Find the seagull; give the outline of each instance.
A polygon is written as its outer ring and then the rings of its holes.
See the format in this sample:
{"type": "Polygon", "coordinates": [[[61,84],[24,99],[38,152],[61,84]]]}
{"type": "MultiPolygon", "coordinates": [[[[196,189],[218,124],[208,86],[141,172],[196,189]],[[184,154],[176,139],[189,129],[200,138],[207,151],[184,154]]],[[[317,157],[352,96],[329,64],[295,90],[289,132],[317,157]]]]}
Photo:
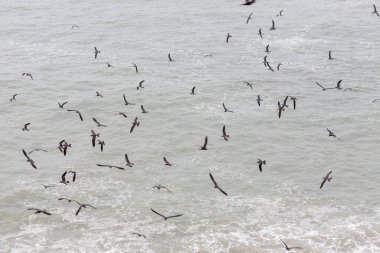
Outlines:
{"type": "Polygon", "coordinates": [[[226,104],[222,103],[224,110],[224,112],[229,112],[233,113],[233,111],[228,110],[225,105],[226,104]]]}
{"type": "Polygon", "coordinates": [[[63,140],[60,142],[60,146],[58,147],[61,152],[63,152],[64,156],[66,156],[67,152],[67,148],[72,146],[70,145],[72,144],[68,144],[65,140],[63,140]]]}
{"type": "Polygon", "coordinates": [[[171,57],[170,52],[168,55],[169,62],[175,62],[171,57]]]}
{"type": "Polygon", "coordinates": [[[203,146],[200,146],[200,150],[207,150],[208,137],[206,135],[205,140],[203,146]]]}
{"type": "Polygon", "coordinates": [[[191,94],[190,92],[191,95],[195,95],[195,87],[196,89],[195,85],[191,90],[191,94]]]}
{"type": "Polygon", "coordinates": [[[96,139],[96,137],[100,137],[100,134],[99,133],[95,133],[95,131],[93,130],[91,130],[92,144],[93,147],[95,147],[96,139]]]}
{"type": "Polygon", "coordinates": [[[36,208],[29,208],[26,210],[31,210],[36,211],[33,213],[37,214],[42,213],[46,215],[53,215],[50,213],[45,209],[44,210],[36,208]]]}
{"type": "Polygon", "coordinates": [[[322,188],[326,182],[326,181],[330,182],[332,178],[330,175],[332,172],[331,170],[330,173],[329,171],[325,177],[323,177],[323,180],[320,186],[320,189],[322,189],[322,188]]]}
{"type": "Polygon", "coordinates": [[[267,62],[268,64],[267,59],[267,54],[264,58],[264,62],[263,60],[264,66],[267,66],[267,62]]]}
{"type": "Polygon", "coordinates": [[[27,159],[27,162],[29,162],[33,168],[37,169],[36,165],[35,165],[33,160],[29,157],[24,149],[22,150],[24,155],[27,159]]]}
{"type": "Polygon", "coordinates": [[[280,69],[280,65],[281,67],[282,63],[278,63],[277,67],[277,71],[281,70],[280,69]]]}
{"type": "Polygon", "coordinates": [[[171,192],[167,187],[163,186],[160,184],[158,185],[156,185],[151,188],[157,188],[158,190],[162,189],[166,189],[170,194],[171,192]]]}
{"type": "Polygon", "coordinates": [[[328,57],[329,60],[333,59],[331,55],[331,51],[332,52],[330,49],[329,54],[329,59],[328,57]]]}
{"type": "Polygon", "coordinates": [[[63,197],[62,197],[58,199],[58,201],[63,200],[67,200],[69,203],[73,201],[76,202],[78,201],[70,199],[63,197]]]}
{"type": "Polygon", "coordinates": [[[339,90],[343,90],[342,89],[340,85],[342,81],[343,80],[339,80],[337,83],[337,86],[335,88],[339,90]]]}
{"type": "Polygon", "coordinates": [[[214,179],[211,173],[209,173],[209,175],[211,179],[214,184],[214,188],[216,188],[217,189],[225,195],[228,196],[228,194],[220,188],[214,179]]]}
{"type": "Polygon", "coordinates": [[[258,33],[261,38],[262,38],[262,28],[260,28],[259,31],[259,33],[258,33]]]}
{"type": "Polygon", "coordinates": [[[376,6],[377,5],[373,4],[374,10],[372,13],[373,14],[377,14],[375,15],[380,16],[376,8],[376,6]]]}
{"type": "Polygon", "coordinates": [[[248,24],[250,19],[252,19],[253,11],[248,17],[246,23],[247,24],[248,24]]]}
{"type": "Polygon", "coordinates": [[[136,233],[135,232],[130,234],[137,235],[138,237],[142,237],[146,239],[146,236],[144,234],[136,233]]]}
{"type": "Polygon", "coordinates": [[[283,108],[286,106],[282,106],[278,100],[278,109],[279,113],[278,111],[278,117],[281,118],[281,115],[282,111],[286,110],[283,108]]]}
{"type": "Polygon", "coordinates": [[[27,153],[29,154],[33,153],[35,151],[40,151],[47,152],[49,151],[42,149],[37,149],[39,148],[35,149],[27,153]]]}
{"type": "Polygon", "coordinates": [[[252,89],[253,89],[253,87],[251,83],[245,81],[244,83],[252,89]]]}
{"type": "Polygon", "coordinates": [[[130,130],[130,133],[132,133],[135,127],[138,126],[139,126],[140,122],[139,122],[137,117],[134,119],[134,123],[133,121],[132,126],[130,130]]]}
{"type": "Polygon", "coordinates": [[[73,30],[73,28],[78,28],[80,27],[76,25],[72,25],[71,29],[73,30]]]}
{"type": "Polygon", "coordinates": [[[92,118],[93,120],[97,125],[97,127],[106,127],[106,125],[101,124],[94,118],[92,118]]]}
{"type": "Polygon", "coordinates": [[[48,185],[40,184],[46,189],[53,187],[55,186],[53,185],[48,185]]]}
{"type": "Polygon", "coordinates": [[[147,113],[149,112],[145,110],[142,104],[141,107],[142,113],[147,113]]]}
{"type": "Polygon", "coordinates": [[[126,165],[129,167],[133,167],[134,163],[131,163],[129,159],[127,154],[125,154],[125,159],[127,163],[126,165]]]}
{"type": "Polygon", "coordinates": [[[228,140],[228,139],[230,136],[226,134],[225,124],[222,129],[222,134],[224,134],[220,137],[223,137],[227,142],[228,140]]]}
{"type": "Polygon", "coordinates": [[[159,213],[153,209],[151,207],[151,211],[160,216],[163,218],[164,218],[165,221],[170,218],[173,218],[182,216],[184,214],[180,214],[169,216],[165,216],[159,213]]]}
{"type": "Polygon", "coordinates": [[[290,100],[294,101],[293,102],[293,107],[295,111],[296,108],[296,102],[297,98],[295,97],[290,97],[290,100]]]}
{"type": "Polygon", "coordinates": [[[125,170],[125,168],[117,166],[110,165],[96,164],[97,166],[102,167],[116,168],[121,170],[125,170]]]}
{"type": "Polygon", "coordinates": [[[129,103],[126,99],[125,93],[124,95],[123,93],[123,97],[124,99],[125,105],[135,105],[133,103],[129,103]]]}
{"type": "Polygon", "coordinates": [[[69,102],[63,102],[62,105],[59,101],[58,103],[59,107],[63,109],[64,109],[64,105],[68,103],[69,102]]]}
{"type": "Polygon", "coordinates": [[[96,96],[99,97],[103,97],[102,93],[101,95],[97,90],[96,92],[96,96]]]}
{"type": "Polygon", "coordinates": [[[228,33],[226,39],[226,43],[230,42],[229,41],[229,37],[230,38],[233,36],[229,34],[231,33],[228,33]]]}
{"type": "Polygon", "coordinates": [[[172,166],[172,164],[165,158],[167,157],[163,157],[164,163],[165,161],[165,166],[172,166]]]}
{"type": "Polygon", "coordinates": [[[336,138],[336,136],[332,131],[327,128],[326,128],[329,134],[329,136],[333,136],[332,137],[336,138]]]}
{"type": "Polygon", "coordinates": [[[263,164],[266,165],[266,160],[264,160],[258,159],[257,162],[259,165],[259,169],[261,173],[262,171],[262,166],[263,164]]]}
{"type": "Polygon", "coordinates": [[[22,76],[28,76],[33,80],[32,74],[28,73],[23,73],[22,76]]]}
{"type": "Polygon", "coordinates": [[[70,182],[67,180],[66,181],[66,177],[65,179],[67,173],[69,172],[65,171],[61,176],[61,180],[60,183],[62,183],[66,185],[68,183],[70,182]]]}
{"type": "Polygon", "coordinates": [[[138,74],[138,66],[136,64],[132,63],[133,67],[134,67],[137,74],[138,74]]]}
{"type": "Polygon", "coordinates": [[[266,47],[265,53],[266,51],[266,53],[270,53],[271,51],[269,49],[269,43],[266,47]]]}
{"type": "Polygon", "coordinates": [[[105,144],[105,142],[100,140],[98,140],[98,143],[101,147],[101,152],[103,152],[103,147],[105,144]]]}
{"type": "Polygon", "coordinates": [[[282,10],[279,12],[280,13],[275,16],[284,16],[282,14],[283,10],[282,10]]]}
{"type": "Polygon", "coordinates": [[[75,214],[77,216],[83,207],[84,208],[91,207],[91,208],[96,209],[96,208],[91,205],[87,204],[82,204],[76,201],[75,201],[79,206],[79,207],[75,214]]]}
{"type": "Polygon", "coordinates": [[[10,98],[11,103],[13,100],[16,100],[16,96],[19,94],[13,94],[11,100],[10,98]]]}
{"type": "Polygon", "coordinates": [[[334,88],[326,88],[322,86],[322,85],[317,82],[315,82],[318,86],[322,88],[323,91],[330,89],[336,89],[334,88]]]}
{"type": "Polygon", "coordinates": [[[79,117],[81,120],[82,122],[83,120],[83,118],[80,112],[77,110],[68,109],[67,111],[72,111],[76,112],[79,116],[79,117]]]}
{"type": "Polygon", "coordinates": [[[269,30],[275,30],[276,28],[275,27],[275,23],[273,19],[272,22],[272,28],[271,26],[269,30]]]}
{"type": "Polygon", "coordinates": [[[28,127],[27,129],[28,125],[32,124],[30,123],[26,123],[22,129],[22,131],[29,131],[28,127]]]}
{"type": "Polygon", "coordinates": [[[145,80],[141,80],[143,81],[140,81],[138,87],[137,85],[137,90],[139,90],[141,88],[146,88],[141,85],[145,82],[145,80]]]}
{"type": "Polygon", "coordinates": [[[281,242],[285,245],[285,249],[288,251],[290,251],[292,249],[303,249],[300,247],[288,247],[286,243],[281,240],[281,242]]]}
{"type": "Polygon", "coordinates": [[[256,2],[256,0],[245,0],[247,1],[243,4],[240,5],[250,5],[256,2]]]}
{"type": "Polygon", "coordinates": [[[261,99],[260,95],[258,95],[256,100],[260,108],[261,102],[262,101],[264,100],[262,99],[261,99]]]}
{"type": "Polygon", "coordinates": [[[273,68],[270,66],[269,62],[266,62],[266,66],[267,66],[269,71],[270,69],[273,73],[274,72],[273,68]]]}
{"type": "Polygon", "coordinates": [[[94,51],[95,55],[95,59],[97,59],[98,54],[102,52],[100,51],[95,47],[94,46],[95,53],[94,51]]]}
{"type": "Polygon", "coordinates": [[[124,112],[120,112],[114,115],[121,115],[125,118],[127,118],[127,116],[124,112]]]}
{"type": "Polygon", "coordinates": [[[109,67],[113,67],[110,63],[106,62],[108,68],[109,67]]]}

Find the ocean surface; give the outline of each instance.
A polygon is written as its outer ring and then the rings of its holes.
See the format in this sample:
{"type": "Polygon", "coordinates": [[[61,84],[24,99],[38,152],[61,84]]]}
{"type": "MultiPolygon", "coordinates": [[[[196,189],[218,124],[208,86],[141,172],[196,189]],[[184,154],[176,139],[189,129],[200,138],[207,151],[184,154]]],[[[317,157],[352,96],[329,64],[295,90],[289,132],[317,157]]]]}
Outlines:
{"type": "Polygon", "coordinates": [[[282,240],[290,246],[303,247],[292,252],[380,252],[380,102],[371,102],[380,97],[380,18],[373,14],[372,1],[336,0],[306,1],[259,0],[251,6],[240,6],[243,1],[211,0],[176,1],[90,0],[77,1],[37,0],[1,0],[0,5],[0,110],[1,114],[0,191],[0,252],[156,252],[160,253],[199,252],[286,252],[282,240]],[[287,96],[297,97],[296,111],[290,102],[279,120],[277,103],[287,96]],[[60,183],[62,172],[74,169],[77,173],[76,181],[66,184],[60,183]],[[91,129],[100,134],[99,139],[105,141],[104,151],[91,145],[91,129]],[[85,208],[75,217],[78,204],[57,199],[62,197],[93,205],[97,209],[85,208]],[[45,149],[30,154],[38,169],[27,163],[22,150],[29,152],[36,148],[45,149]],[[62,139],[73,145],[64,156],[57,148],[62,139]],[[265,46],[270,44],[268,59],[275,71],[270,71],[264,66],[265,46]],[[152,212],[151,208],[165,215],[184,214],[166,221],[152,212]],[[342,88],[323,91],[315,82],[333,88],[340,79],[342,88]],[[210,172],[228,196],[213,188],[210,172]],[[47,209],[53,215],[35,214],[27,208],[47,209]],[[332,170],[332,180],[319,189],[323,177],[332,170]],[[125,170],[101,167],[95,164],[121,165],[125,170]],[[221,137],[224,124],[230,137],[227,142],[221,137]],[[208,135],[208,151],[198,149],[208,135]],[[267,160],[261,173],[258,168],[257,159],[267,160]],[[129,133],[135,116],[141,125],[129,133]],[[125,165],[124,153],[135,165],[131,168],[125,165]],[[151,188],[158,184],[165,186],[172,192],[151,188]],[[123,94],[135,105],[124,106],[123,94]],[[80,110],[84,119],[83,123],[76,113],[66,109],[80,110]],[[225,114],[222,103],[235,112],[225,114]],[[329,137],[326,128],[332,130],[338,138],[329,137]],[[102,52],[94,60],[94,46],[102,52]],[[261,108],[256,103],[257,95],[262,95],[261,108]],[[107,127],[96,127],[93,117],[107,127]],[[174,166],[164,166],[164,155],[174,166]],[[143,79],[145,89],[135,89],[143,79]],[[273,18],[277,29],[269,30],[273,18]],[[252,20],[246,25],[246,19],[253,11],[252,20]],[[27,122],[31,131],[21,131],[27,122]],[[149,112],[141,114],[140,104],[149,112]],[[32,74],[33,78],[22,76],[23,72],[32,74]],[[144,234],[146,238],[135,236],[134,232],[144,234]],[[334,60],[327,60],[330,49],[334,60]],[[227,32],[233,36],[226,44],[227,32]],[[168,52],[175,62],[168,62],[168,52]],[[138,65],[138,75],[131,63],[138,65]],[[262,27],[263,39],[257,34],[262,27]],[[57,104],[66,102],[63,110],[57,104]],[[116,114],[123,111],[128,118],[116,114]],[[195,95],[189,95],[195,85],[195,95]],[[97,98],[96,90],[104,96],[97,98]],[[252,90],[244,81],[252,83],[252,90]],[[54,186],[46,189],[41,184],[54,186]],[[11,103],[12,94],[18,94],[11,103]],[[275,16],[283,9],[282,16],[275,16]],[[280,72],[275,68],[281,63],[280,72]]]}

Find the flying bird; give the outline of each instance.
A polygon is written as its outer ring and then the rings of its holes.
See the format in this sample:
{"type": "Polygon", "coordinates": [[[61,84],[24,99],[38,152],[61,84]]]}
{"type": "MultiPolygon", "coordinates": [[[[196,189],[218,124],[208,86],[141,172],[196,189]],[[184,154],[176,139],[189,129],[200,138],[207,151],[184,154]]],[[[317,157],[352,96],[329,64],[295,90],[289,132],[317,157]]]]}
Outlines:
{"type": "Polygon", "coordinates": [[[275,23],[273,19],[272,22],[272,28],[271,26],[269,30],[275,30],[276,28],[275,27],[275,23]]]}
{"type": "Polygon", "coordinates": [[[258,95],[256,100],[260,108],[261,105],[261,101],[263,101],[263,99],[261,99],[260,95],[258,95]]]}
{"type": "Polygon", "coordinates": [[[33,153],[35,151],[40,151],[47,152],[49,151],[42,149],[37,149],[39,148],[35,149],[27,153],[29,154],[33,153]]]}
{"type": "Polygon", "coordinates": [[[113,67],[110,63],[106,62],[108,68],[109,67],[113,67]]]}
{"type": "Polygon", "coordinates": [[[95,59],[97,59],[98,54],[102,52],[100,51],[95,47],[94,46],[95,53],[94,51],[95,55],[95,59]]]}
{"type": "Polygon", "coordinates": [[[167,157],[163,157],[164,163],[165,161],[165,166],[172,166],[172,164],[165,158],[167,157]]]}
{"type": "Polygon", "coordinates": [[[77,110],[68,109],[67,111],[71,111],[76,112],[79,116],[80,120],[83,121],[83,118],[80,112],[77,110]]]}
{"type": "Polygon", "coordinates": [[[125,159],[127,163],[126,165],[129,167],[133,167],[134,163],[131,163],[129,159],[127,154],[125,154],[125,159]]]}
{"type": "Polygon", "coordinates": [[[22,76],[28,76],[33,80],[32,74],[28,73],[22,73],[22,76]]]}
{"type": "Polygon", "coordinates": [[[91,130],[92,144],[93,147],[95,147],[96,139],[96,137],[100,137],[100,134],[99,133],[95,133],[95,131],[93,130],[91,130]]]}
{"type": "Polygon", "coordinates": [[[151,188],[157,188],[158,190],[162,189],[166,189],[170,194],[171,192],[167,187],[163,186],[160,184],[158,185],[156,185],[151,188]]]}
{"type": "Polygon", "coordinates": [[[191,95],[195,95],[195,87],[196,89],[195,85],[191,90],[191,94],[190,92],[191,95]]]}
{"type": "Polygon", "coordinates": [[[329,171],[325,177],[323,177],[323,180],[320,186],[320,189],[322,189],[322,188],[326,182],[326,181],[330,182],[332,178],[330,175],[331,175],[332,171],[330,171],[330,173],[329,171]]]}
{"type": "Polygon", "coordinates": [[[278,63],[277,67],[277,71],[281,70],[280,69],[280,65],[281,67],[282,63],[278,63]]]}
{"type": "Polygon", "coordinates": [[[19,94],[13,94],[11,99],[10,100],[11,103],[13,100],[16,100],[16,96],[19,94]]]}
{"type": "Polygon", "coordinates": [[[342,90],[341,85],[342,80],[339,80],[337,83],[336,87],[335,88],[339,90],[342,90]]]}
{"type": "Polygon", "coordinates": [[[75,201],[79,206],[79,207],[75,214],[77,216],[83,207],[84,208],[91,207],[91,208],[96,209],[96,208],[91,205],[87,204],[82,204],[76,201],[75,201]]]}
{"type": "Polygon", "coordinates": [[[220,192],[227,196],[229,195],[219,187],[217,183],[214,179],[213,175],[210,173],[209,174],[209,175],[211,179],[214,184],[214,188],[218,189],[220,192]]]}
{"type": "Polygon", "coordinates": [[[290,100],[294,101],[293,102],[293,107],[295,111],[296,108],[296,102],[297,98],[295,97],[290,97],[290,100]]]}
{"type": "Polygon", "coordinates": [[[165,216],[159,213],[153,209],[151,207],[151,211],[160,216],[166,221],[167,219],[172,218],[179,217],[183,215],[184,214],[180,214],[169,216],[165,216]]]}
{"type": "Polygon", "coordinates": [[[284,16],[282,14],[283,10],[282,10],[279,12],[280,13],[275,16],[284,16]]]}
{"type": "Polygon", "coordinates": [[[126,99],[125,93],[124,95],[123,93],[123,98],[126,106],[127,105],[135,105],[133,103],[129,103],[126,99]]]}
{"type": "Polygon", "coordinates": [[[261,38],[263,38],[262,35],[262,28],[260,28],[259,31],[259,33],[258,33],[261,38]]]}
{"type": "Polygon", "coordinates": [[[146,236],[144,234],[136,233],[135,232],[130,234],[137,235],[138,237],[142,237],[146,239],[146,236]]]}
{"type": "Polygon", "coordinates": [[[269,54],[271,51],[269,49],[269,43],[266,47],[266,48],[265,52],[269,54]]]}
{"type": "Polygon", "coordinates": [[[133,67],[134,67],[137,74],[139,73],[138,70],[138,66],[136,64],[132,63],[133,67]]]}
{"type": "Polygon", "coordinates": [[[271,66],[270,65],[268,61],[266,64],[267,68],[268,66],[268,70],[271,70],[269,71],[275,72],[271,66]]]}
{"type": "Polygon", "coordinates": [[[63,102],[62,105],[59,101],[58,103],[59,107],[63,109],[64,109],[64,105],[68,103],[69,102],[63,102]]]}
{"type": "Polygon", "coordinates": [[[231,33],[228,33],[226,39],[226,43],[228,43],[230,38],[233,36],[229,34],[231,33]]]}
{"type": "Polygon", "coordinates": [[[97,118],[92,118],[93,120],[97,125],[97,127],[105,127],[107,126],[100,123],[95,119],[97,118]]]}
{"type": "Polygon", "coordinates": [[[66,171],[61,175],[61,179],[60,183],[62,183],[66,185],[68,183],[70,182],[67,180],[66,181],[66,176],[68,172],[66,171]]]}
{"type": "Polygon", "coordinates": [[[53,185],[48,185],[40,184],[46,189],[53,187],[55,186],[53,185]]]}
{"type": "Polygon", "coordinates": [[[149,112],[145,110],[142,104],[141,107],[142,113],[147,113],[149,112]]]}
{"type": "Polygon", "coordinates": [[[97,166],[101,167],[116,168],[120,170],[125,170],[125,168],[117,166],[110,165],[96,164],[97,166]]]}
{"type": "Polygon", "coordinates": [[[29,162],[33,168],[37,169],[37,168],[34,162],[28,155],[24,149],[22,150],[25,157],[27,158],[27,162],[29,162]]]}
{"type": "Polygon", "coordinates": [[[279,101],[278,102],[278,117],[281,118],[282,111],[286,110],[285,109],[285,106],[287,105],[281,105],[279,101]]]}
{"type": "Polygon", "coordinates": [[[80,27],[76,25],[72,25],[71,29],[73,30],[73,28],[78,28],[80,27]]]}
{"type": "Polygon", "coordinates": [[[253,87],[251,83],[245,81],[244,83],[252,89],[253,89],[253,87]]]}
{"type": "Polygon", "coordinates": [[[222,103],[224,110],[224,112],[229,112],[233,113],[233,111],[227,109],[224,103],[222,103]]]}
{"type": "Polygon", "coordinates": [[[121,115],[125,118],[127,118],[127,116],[124,112],[120,112],[114,115],[121,115]]]}
{"type": "Polygon", "coordinates": [[[255,0],[246,0],[246,2],[240,5],[251,5],[257,1],[255,0]]]}
{"type": "Polygon", "coordinates": [[[27,127],[32,123],[26,123],[22,129],[22,131],[29,131],[29,129],[27,127]]]}
{"type": "Polygon", "coordinates": [[[96,96],[99,97],[103,97],[103,95],[97,91],[96,92],[96,96]]]}
{"type": "Polygon", "coordinates": [[[289,251],[292,249],[303,249],[300,247],[288,247],[286,243],[281,240],[281,241],[284,245],[286,250],[289,251]]]}
{"type": "Polygon", "coordinates": [[[329,54],[329,59],[328,57],[329,60],[333,59],[331,55],[331,51],[332,52],[330,49],[329,54]]]}
{"type": "Polygon", "coordinates": [[[33,213],[37,214],[41,213],[47,215],[53,215],[50,213],[45,209],[31,208],[26,209],[29,210],[36,211],[33,213]]]}
{"type": "Polygon", "coordinates": [[[266,165],[266,160],[264,160],[258,159],[257,162],[258,163],[260,172],[262,172],[262,166],[263,164],[266,165]]]}
{"type": "Polygon", "coordinates": [[[222,134],[224,135],[220,136],[224,138],[224,140],[228,141],[228,137],[229,138],[231,137],[227,134],[226,133],[225,124],[222,129],[222,134]]]}
{"type": "Polygon", "coordinates": [[[137,89],[138,91],[141,87],[141,89],[144,88],[146,88],[141,85],[145,82],[145,80],[141,80],[143,81],[140,81],[138,87],[137,85],[137,89]]]}
{"type": "Polygon", "coordinates": [[[374,12],[373,10],[372,14],[377,14],[375,15],[380,16],[378,12],[375,4],[373,4],[374,12]]]}
{"type": "Polygon", "coordinates": [[[332,137],[336,138],[336,135],[333,133],[335,132],[333,132],[327,128],[326,128],[329,134],[329,136],[333,136],[332,137]]]}
{"type": "Polygon", "coordinates": [[[136,126],[138,127],[140,124],[140,122],[139,122],[137,117],[136,117],[133,122],[132,125],[131,130],[130,128],[130,132],[131,134],[136,126]]]}
{"type": "Polygon", "coordinates": [[[168,55],[169,62],[175,62],[171,57],[170,52],[168,55]]]}
{"type": "Polygon", "coordinates": [[[267,59],[267,54],[264,58],[263,64],[265,65],[263,66],[267,66],[267,62],[268,64],[267,59]]]}
{"type": "Polygon", "coordinates": [[[248,24],[250,19],[252,19],[253,11],[248,17],[246,21],[246,24],[248,24]]]}
{"type": "Polygon", "coordinates": [[[200,150],[207,150],[208,137],[206,135],[205,140],[203,146],[199,146],[200,148],[200,150]]]}
{"type": "Polygon", "coordinates": [[[101,152],[103,152],[103,148],[105,145],[105,141],[98,140],[98,144],[99,144],[101,148],[101,152]]]}

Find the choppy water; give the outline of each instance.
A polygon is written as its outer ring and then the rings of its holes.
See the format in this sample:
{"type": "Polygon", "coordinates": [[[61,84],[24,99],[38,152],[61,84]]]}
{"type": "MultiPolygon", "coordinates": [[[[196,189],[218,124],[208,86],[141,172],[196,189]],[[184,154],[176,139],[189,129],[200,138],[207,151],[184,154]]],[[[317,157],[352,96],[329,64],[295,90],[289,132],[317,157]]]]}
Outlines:
{"type": "Polygon", "coordinates": [[[379,97],[380,61],[380,19],[372,14],[372,1],[301,1],[261,1],[249,7],[241,6],[239,1],[198,0],[190,1],[117,1],[24,1],[0,1],[0,50],[1,116],[0,252],[284,252],[281,239],[289,244],[304,247],[303,252],[380,252],[379,151],[380,103],[371,102],[379,97]],[[277,100],[283,100],[286,95],[298,97],[297,109],[287,108],[280,120],[277,116],[277,100]],[[97,162],[124,166],[125,152],[136,165],[123,171],[97,167],[97,162]],[[85,209],[76,217],[77,204],[56,201],[60,196],[95,205],[96,210],[85,209]],[[99,132],[106,144],[104,152],[91,146],[90,129],[99,132]],[[70,167],[78,172],[76,183],[59,184],[61,174],[70,167]],[[273,73],[264,68],[262,61],[267,43],[271,51],[268,58],[274,68],[281,61],[281,71],[273,73]],[[339,79],[343,79],[342,86],[354,91],[321,91],[314,81],[333,87],[339,79]],[[26,161],[21,151],[42,148],[49,152],[35,152],[30,155],[39,167],[35,171],[26,161]],[[73,145],[65,158],[56,147],[63,138],[73,145]],[[151,212],[150,207],[167,215],[183,213],[182,217],[166,221],[151,212]],[[70,101],[64,108],[80,110],[85,122],[80,121],[77,115],[59,108],[57,102],[70,101]],[[212,174],[229,196],[225,196],[213,188],[208,172],[212,174]],[[46,208],[53,216],[35,215],[26,209],[32,207],[46,208]],[[333,179],[320,190],[321,178],[331,169],[333,179]],[[130,124],[137,115],[142,124],[129,135],[130,124]],[[263,173],[259,172],[256,162],[258,158],[268,160],[263,173]],[[196,145],[201,145],[206,135],[209,139],[208,151],[199,151],[196,145]],[[223,124],[232,138],[227,142],[220,137],[223,124]],[[166,185],[173,193],[151,189],[154,184],[166,185]],[[108,127],[97,129],[91,117],[96,118],[108,127]],[[124,107],[123,94],[136,105],[124,107]],[[102,51],[96,61],[93,54],[93,46],[102,51]],[[21,127],[31,121],[30,132],[22,132],[21,127]],[[328,137],[326,127],[334,131],[338,139],[328,137]],[[236,113],[223,113],[223,102],[236,113]],[[173,163],[173,167],[163,166],[163,156],[173,163]],[[255,100],[259,93],[263,99],[262,106],[258,107],[255,100]],[[34,81],[20,75],[24,72],[33,73],[34,81]],[[269,32],[272,18],[276,21],[277,29],[269,32]],[[141,114],[139,104],[144,104],[149,113],[141,114]],[[141,79],[145,81],[143,90],[135,89],[141,79]],[[228,31],[233,36],[227,45],[224,40],[228,31]],[[136,237],[132,232],[144,233],[148,239],[136,237]],[[244,24],[251,11],[254,17],[249,24],[244,24]],[[54,188],[44,189],[40,184],[55,184],[54,188]],[[329,49],[333,52],[334,61],[327,60],[329,49]],[[189,94],[192,86],[196,86],[196,97],[189,94]],[[131,63],[139,65],[139,74],[135,73],[131,63]],[[14,93],[19,94],[16,101],[8,101],[14,93]],[[244,81],[253,83],[253,90],[244,85],[244,81]],[[256,34],[261,26],[264,40],[256,34]],[[168,52],[176,62],[167,62],[168,52]],[[95,97],[96,90],[103,94],[103,98],[95,97]],[[284,17],[275,17],[282,8],[284,17]],[[113,114],[125,112],[128,118],[113,114]],[[111,63],[115,68],[107,68],[105,62],[111,63]],[[73,23],[80,28],[71,30],[73,23]]]}

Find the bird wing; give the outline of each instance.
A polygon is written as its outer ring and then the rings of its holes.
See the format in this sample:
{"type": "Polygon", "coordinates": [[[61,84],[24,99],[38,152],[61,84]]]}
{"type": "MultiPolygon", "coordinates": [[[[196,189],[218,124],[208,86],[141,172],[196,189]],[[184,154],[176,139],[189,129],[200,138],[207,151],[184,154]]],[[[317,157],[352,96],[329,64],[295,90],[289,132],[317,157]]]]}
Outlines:
{"type": "Polygon", "coordinates": [[[226,136],[225,126],[224,124],[222,131],[224,136],[226,136]]]}
{"type": "Polygon", "coordinates": [[[205,138],[204,147],[206,147],[208,142],[208,137],[206,136],[205,138]]]}
{"type": "Polygon", "coordinates": [[[112,169],[112,167],[115,168],[122,170],[125,170],[125,168],[117,166],[111,166],[112,169]]]}
{"type": "Polygon", "coordinates": [[[36,165],[33,163],[35,162],[31,162],[32,167],[36,169],[37,169],[36,165]]]}
{"type": "Polygon", "coordinates": [[[127,163],[131,163],[130,162],[128,158],[128,156],[129,155],[125,154],[125,158],[127,163]]]}
{"type": "Polygon", "coordinates": [[[163,157],[164,162],[168,164],[169,164],[169,163],[166,158],[167,157],[163,157]]]}
{"type": "Polygon", "coordinates": [[[222,103],[224,110],[227,111],[227,108],[226,108],[224,103],[222,103]]]}
{"type": "Polygon", "coordinates": [[[184,214],[180,214],[176,215],[168,216],[167,219],[172,218],[179,217],[183,215],[184,214]]]}
{"type": "Polygon", "coordinates": [[[66,182],[65,177],[67,173],[67,171],[65,171],[61,176],[62,182],[66,182]]]}
{"type": "Polygon", "coordinates": [[[125,95],[126,94],[123,94],[123,98],[125,102],[126,104],[127,102],[125,95]]]}
{"type": "Polygon", "coordinates": [[[275,23],[273,19],[272,22],[272,27],[275,27],[275,23]]]}
{"type": "Polygon", "coordinates": [[[211,179],[215,186],[215,187],[219,187],[218,186],[211,173],[209,173],[209,175],[211,179]]]}
{"type": "Polygon", "coordinates": [[[133,123],[131,129],[130,128],[130,133],[132,133],[134,128],[135,128],[136,124],[137,123],[133,123]]]}
{"type": "Polygon", "coordinates": [[[327,177],[325,177],[320,186],[320,188],[321,190],[327,180],[327,177]]]}
{"type": "Polygon", "coordinates": [[[163,215],[159,213],[153,209],[151,207],[151,211],[164,218],[165,219],[167,218],[163,215]]]}
{"type": "Polygon", "coordinates": [[[77,216],[79,213],[83,206],[81,204],[75,214],[77,216]]]}
{"type": "Polygon", "coordinates": [[[24,149],[22,150],[25,157],[29,160],[30,159],[25,150],[24,149]]]}
{"type": "Polygon", "coordinates": [[[219,187],[217,187],[221,193],[222,192],[224,195],[228,196],[228,194],[219,187]]]}
{"type": "Polygon", "coordinates": [[[93,121],[99,125],[101,124],[94,118],[93,117],[93,121]]]}

